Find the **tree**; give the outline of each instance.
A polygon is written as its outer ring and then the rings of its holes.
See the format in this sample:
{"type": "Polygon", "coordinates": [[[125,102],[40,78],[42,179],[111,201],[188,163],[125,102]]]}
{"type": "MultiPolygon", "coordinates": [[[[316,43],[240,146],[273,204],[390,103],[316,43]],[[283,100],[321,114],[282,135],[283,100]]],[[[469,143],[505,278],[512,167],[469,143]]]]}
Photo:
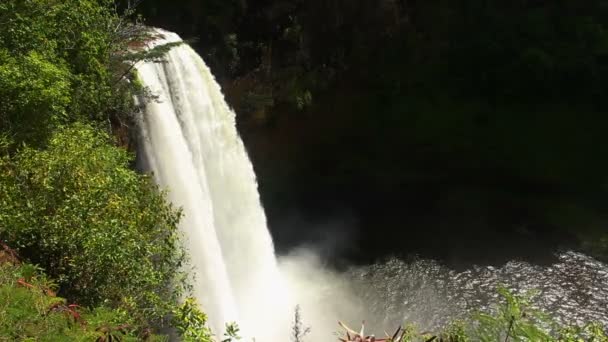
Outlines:
{"type": "Polygon", "coordinates": [[[139,37],[143,28],[133,29],[133,25],[117,13],[112,0],[7,0],[0,3],[0,113],[0,130],[13,136],[16,143],[26,142],[32,145],[43,146],[50,132],[59,125],[88,120],[107,122],[118,117],[128,115],[133,106],[131,88],[116,80],[124,71],[123,56],[130,41],[139,37]]]}
{"type": "Polygon", "coordinates": [[[9,132],[18,141],[40,142],[45,141],[50,128],[65,120],[71,100],[71,75],[65,63],[57,63],[43,54],[35,51],[31,51],[20,57],[13,56],[6,50],[0,48],[0,100],[0,126],[5,132],[9,132]]]}

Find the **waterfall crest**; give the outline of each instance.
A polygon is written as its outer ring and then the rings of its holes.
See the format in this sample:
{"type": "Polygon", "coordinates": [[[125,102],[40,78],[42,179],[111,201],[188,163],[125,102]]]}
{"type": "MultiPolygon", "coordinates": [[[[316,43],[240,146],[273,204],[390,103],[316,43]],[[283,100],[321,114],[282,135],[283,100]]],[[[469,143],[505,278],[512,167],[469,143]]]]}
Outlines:
{"type": "MultiPolygon", "coordinates": [[[[290,316],[291,307],[286,286],[278,270],[272,240],[267,228],[265,215],[259,197],[254,170],[235,126],[235,114],[225,102],[219,86],[201,57],[185,43],[171,49],[163,63],[148,62],[137,65],[138,77],[157,99],[146,103],[140,124],[141,144],[146,165],[162,188],[167,190],[170,202],[184,210],[180,225],[196,276],[193,292],[209,315],[211,328],[220,335],[226,323],[236,321],[245,334],[268,340],[275,340],[288,332],[268,331],[268,325],[289,327],[289,322],[282,322],[290,316]]],[[[157,29],[159,38],[150,44],[156,45],[181,41],[179,35],[157,29]]]]}

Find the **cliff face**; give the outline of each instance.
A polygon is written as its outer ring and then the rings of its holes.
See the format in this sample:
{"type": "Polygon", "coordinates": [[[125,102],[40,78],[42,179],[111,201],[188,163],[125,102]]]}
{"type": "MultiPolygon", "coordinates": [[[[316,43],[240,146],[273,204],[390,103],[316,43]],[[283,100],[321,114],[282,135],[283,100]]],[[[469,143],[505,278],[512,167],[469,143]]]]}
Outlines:
{"type": "Polygon", "coordinates": [[[491,253],[487,249],[504,249],[504,253],[550,254],[548,250],[585,241],[600,241],[604,230],[608,167],[608,141],[602,137],[608,127],[606,81],[608,77],[608,10],[601,0],[575,4],[537,1],[501,4],[469,0],[449,4],[439,1],[384,1],[373,4],[361,1],[215,1],[186,3],[178,6],[159,0],[145,2],[142,9],[149,22],[198,39],[195,44],[220,80],[228,100],[238,113],[239,127],[254,162],[270,223],[280,246],[290,246],[293,225],[310,240],[321,239],[334,228],[314,223],[333,218],[354,230],[335,229],[353,238],[351,255],[360,256],[358,250],[370,245],[392,253],[422,252],[452,258],[484,259],[491,253]]]}
{"type": "MultiPolygon", "coordinates": [[[[577,247],[581,239],[599,236],[606,218],[605,208],[606,192],[604,182],[607,164],[601,156],[607,148],[600,138],[601,132],[591,124],[581,130],[574,120],[582,120],[576,109],[553,111],[549,105],[534,112],[525,107],[499,108],[500,123],[483,123],[452,120],[451,125],[439,121],[422,126],[415,116],[466,114],[472,105],[460,102],[413,107],[411,118],[399,118],[406,123],[399,126],[360,117],[370,113],[378,120],[383,107],[373,108],[352,92],[341,94],[336,89],[317,110],[283,115],[274,121],[255,125],[242,125],[241,129],[258,174],[263,199],[277,240],[290,245],[291,225],[314,230],[301,234],[314,240],[331,233],[315,231],[315,223],[330,218],[348,222],[356,228],[348,231],[348,242],[360,247],[352,252],[357,259],[366,248],[387,253],[417,253],[465,262],[507,258],[515,256],[543,259],[558,247],[577,247]],[[535,121],[534,116],[553,115],[554,122],[535,121]]],[[[334,229],[321,225],[320,230],[334,229]]],[[[410,99],[415,105],[420,99],[410,99]]]]}

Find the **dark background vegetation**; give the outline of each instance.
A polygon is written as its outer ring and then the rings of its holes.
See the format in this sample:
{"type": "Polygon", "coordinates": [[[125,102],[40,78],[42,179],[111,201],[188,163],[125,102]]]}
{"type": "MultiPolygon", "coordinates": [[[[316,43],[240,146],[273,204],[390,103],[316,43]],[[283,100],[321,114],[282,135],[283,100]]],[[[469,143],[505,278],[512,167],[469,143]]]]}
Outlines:
{"type": "Polygon", "coordinates": [[[150,25],[162,27],[195,40],[194,46],[211,66],[238,115],[239,124],[256,169],[270,225],[281,251],[304,241],[315,241],[340,233],[338,242],[325,250],[331,255],[364,262],[390,254],[419,254],[441,258],[455,265],[472,262],[493,263],[516,257],[544,261],[558,248],[581,248],[605,260],[608,171],[607,109],[608,51],[608,0],[573,1],[401,0],[191,0],[187,1],[145,0],[138,8],[150,25]]]}

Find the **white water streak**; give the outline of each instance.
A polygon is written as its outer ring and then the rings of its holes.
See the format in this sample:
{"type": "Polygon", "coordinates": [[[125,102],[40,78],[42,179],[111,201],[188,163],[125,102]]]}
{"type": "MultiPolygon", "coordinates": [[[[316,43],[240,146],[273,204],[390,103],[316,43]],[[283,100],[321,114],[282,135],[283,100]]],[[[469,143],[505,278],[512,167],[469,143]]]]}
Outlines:
{"type": "MultiPolygon", "coordinates": [[[[169,199],[176,205],[183,208],[184,217],[180,226],[185,235],[192,265],[198,274],[194,288],[196,297],[201,301],[210,318],[211,326],[215,332],[222,332],[225,323],[237,321],[246,334],[268,341],[277,340],[288,333],[282,329],[269,329],[270,325],[289,328],[288,320],[292,309],[284,282],[278,271],[272,240],[267,228],[265,215],[259,199],[254,171],[235,126],[235,115],[225,102],[219,86],[203,61],[188,45],[184,44],[171,49],[164,63],[144,63],[136,67],[143,83],[159,99],[147,102],[141,124],[142,142],[147,162],[158,183],[169,192],[169,199]]],[[[181,41],[176,34],[158,30],[160,38],[152,44],[159,44],[181,41]]]]}

